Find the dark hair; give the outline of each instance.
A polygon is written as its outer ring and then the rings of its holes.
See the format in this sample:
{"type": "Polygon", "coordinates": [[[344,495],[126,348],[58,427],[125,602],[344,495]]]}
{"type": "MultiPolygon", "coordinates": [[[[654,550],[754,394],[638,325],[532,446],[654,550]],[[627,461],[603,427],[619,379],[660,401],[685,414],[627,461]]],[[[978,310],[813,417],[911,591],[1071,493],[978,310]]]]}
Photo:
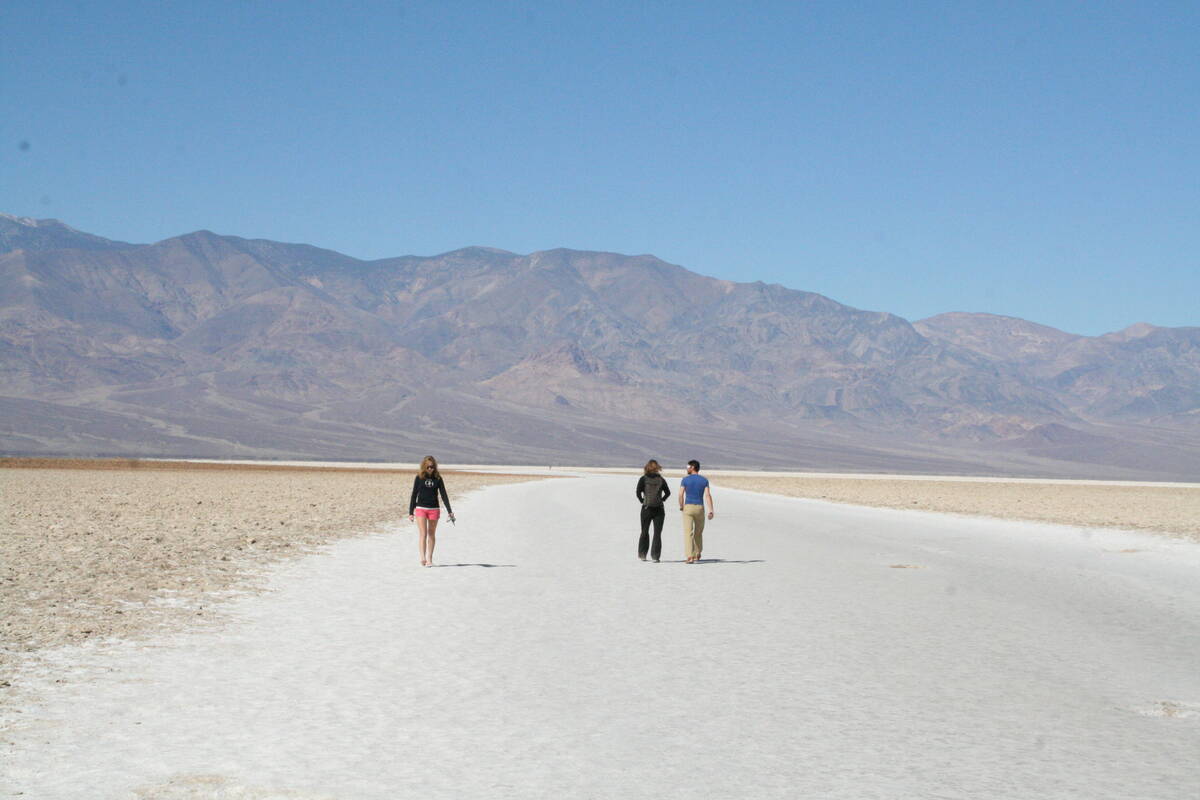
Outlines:
{"type": "Polygon", "coordinates": [[[695,472],[700,472],[700,463],[696,460],[692,459],[687,462],[688,466],[692,467],[695,472]]]}
{"type": "Polygon", "coordinates": [[[644,468],[644,474],[649,475],[660,472],[661,468],[660,464],[654,459],[650,459],[646,464],[644,468]]]}

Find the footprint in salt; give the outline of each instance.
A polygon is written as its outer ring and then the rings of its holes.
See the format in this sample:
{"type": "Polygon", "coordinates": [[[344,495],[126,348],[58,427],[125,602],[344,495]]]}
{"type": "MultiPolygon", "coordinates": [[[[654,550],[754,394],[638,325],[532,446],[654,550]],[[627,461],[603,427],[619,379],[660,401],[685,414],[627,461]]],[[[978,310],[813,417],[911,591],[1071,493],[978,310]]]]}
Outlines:
{"type": "Polygon", "coordinates": [[[1175,719],[1200,719],[1200,703],[1169,700],[1161,700],[1153,703],[1149,706],[1133,708],[1134,712],[1142,716],[1175,719]]]}

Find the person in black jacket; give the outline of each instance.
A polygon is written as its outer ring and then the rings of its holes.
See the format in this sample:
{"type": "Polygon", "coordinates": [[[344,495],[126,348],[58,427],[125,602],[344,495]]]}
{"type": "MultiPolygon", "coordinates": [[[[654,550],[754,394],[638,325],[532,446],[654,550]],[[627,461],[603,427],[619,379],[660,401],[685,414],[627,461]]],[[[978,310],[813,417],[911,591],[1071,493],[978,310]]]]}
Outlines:
{"type": "Polygon", "coordinates": [[[645,561],[648,552],[655,563],[659,562],[661,554],[661,536],[665,515],[664,501],[672,495],[666,480],[661,474],[661,467],[656,460],[651,459],[644,467],[644,474],[639,479],[635,493],[642,506],[640,519],[641,529],[638,548],[638,559],[645,561]],[[650,546],[649,527],[652,521],[654,526],[653,544],[650,546]]]}
{"type": "Polygon", "coordinates": [[[415,520],[418,527],[421,564],[426,567],[433,566],[433,554],[436,541],[435,534],[440,516],[439,495],[444,502],[451,522],[455,519],[443,480],[438,469],[436,459],[432,456],[426,456],[421,463],[419,473],[415,476],[410,500],[409,513],[410,522],[415,520]]]}

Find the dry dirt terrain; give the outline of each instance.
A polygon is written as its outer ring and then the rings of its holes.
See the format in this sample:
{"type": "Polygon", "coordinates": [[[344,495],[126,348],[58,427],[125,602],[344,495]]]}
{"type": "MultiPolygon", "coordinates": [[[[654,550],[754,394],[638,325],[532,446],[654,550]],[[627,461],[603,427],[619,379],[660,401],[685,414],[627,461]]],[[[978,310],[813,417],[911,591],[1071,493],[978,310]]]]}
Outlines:
{"type": "Polygon", "coordinates": [[[324,554],[275,565],[261,595],[221,604],[220,625],[200,623],[183,634],[46,651],[44,669],[20,670],[7,694],[29,701],[0,708],[0,762],[7,792],[41,800],[128,798],[171,800],[559,798],[633,800],[939,798],[970,800],[1195,800],[1200,780],[1200,545],[1116,530],[1072,529],[949,514],[917,514],[731,490],[714,474],[717,516],[705,532],[706,559],[686,565],[677,510],[659,564],[636,559],[636,475],[625,472],[496,487],[462,500],[459,524],[439,545],[441,570],[420,569],[407,531],[338,541],[324,554]]]}
{"type": "Polygon", "coordinates": [[[783,477],[714,475],[713,488],[725,487],[869,506],[965,514],[1092,527],[1103,527],[1169,533],[1200,542],[1200,487],[1183,485],[1178,487],[1062,482],[938,480],[835,477],[783,477]]]}
{"type": "MultiPolygon", "coordinates": [[[[110,635],[133,636],[169,624],[213,615],[212,602],[224,592],[252,590],[264,564],[306,552],[336,538],[372,532],[385,523],[405,520],[413,471],[103,460],[0,459],[0,682],[19,654],[110,635]]],[[[445,477],[452,503],[467,492],[491,484],[536,479],[530,476],[446,472],[445,477]]]]}
{"type": "MultiPolygon", "coordinates": [[[[403,519],[412,473],[404,470],[111,460],[2,459],[0,471],[0,668],[20,654],[104,636],[134,636],[167,624],[211,618],[222,593],[253,590],[265,563],[307,552],[336,538],[371,532],[383,524],[403,519]]],[[[719,505],[719,489],[729,487],[861,505],[957,513],[1078,525],[1165,532],[1200,541],[1200,488],[1101,484],[829,477],[782,477],[713,475],[719,505]]],[[[452,500],[473,489],[495,483],[540,479],[534,475],[446,473],[452,500]]]]}

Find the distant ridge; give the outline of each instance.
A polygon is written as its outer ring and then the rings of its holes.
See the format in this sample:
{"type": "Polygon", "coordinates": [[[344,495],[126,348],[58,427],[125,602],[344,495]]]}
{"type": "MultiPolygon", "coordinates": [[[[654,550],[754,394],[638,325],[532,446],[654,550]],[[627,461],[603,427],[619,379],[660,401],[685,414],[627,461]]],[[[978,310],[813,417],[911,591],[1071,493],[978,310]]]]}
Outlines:
{"type": "Polygon", "coordinates": [[[1162,328],[1142,323],[1099,337],[1080,336],[1008,316],[947,312],[912,324],[894,314],[858,310],[823,296],[775,285],[717,280],[655,258],[563,249],[521,254],[476,245],[429,257],[409,256],[363,261],[323,248],[200,231],[141,246],[79,232],[61,222],[0,215],[0,449],[8,454],[136,455],[409,460],[427,451],[457,461],[623,464],[696,457],[719,466],[1177,479],[1200,479],[1200,328],[1162,328]]]}
{"type": "Polygon", "coordinates": [[[35,251],[61,249],[104,250],[125,248],[135,246],[128,243],[111,240],[79,231],[55,219],[37,219],[0,213],[0,252],[22,249],[35,251]]]}

